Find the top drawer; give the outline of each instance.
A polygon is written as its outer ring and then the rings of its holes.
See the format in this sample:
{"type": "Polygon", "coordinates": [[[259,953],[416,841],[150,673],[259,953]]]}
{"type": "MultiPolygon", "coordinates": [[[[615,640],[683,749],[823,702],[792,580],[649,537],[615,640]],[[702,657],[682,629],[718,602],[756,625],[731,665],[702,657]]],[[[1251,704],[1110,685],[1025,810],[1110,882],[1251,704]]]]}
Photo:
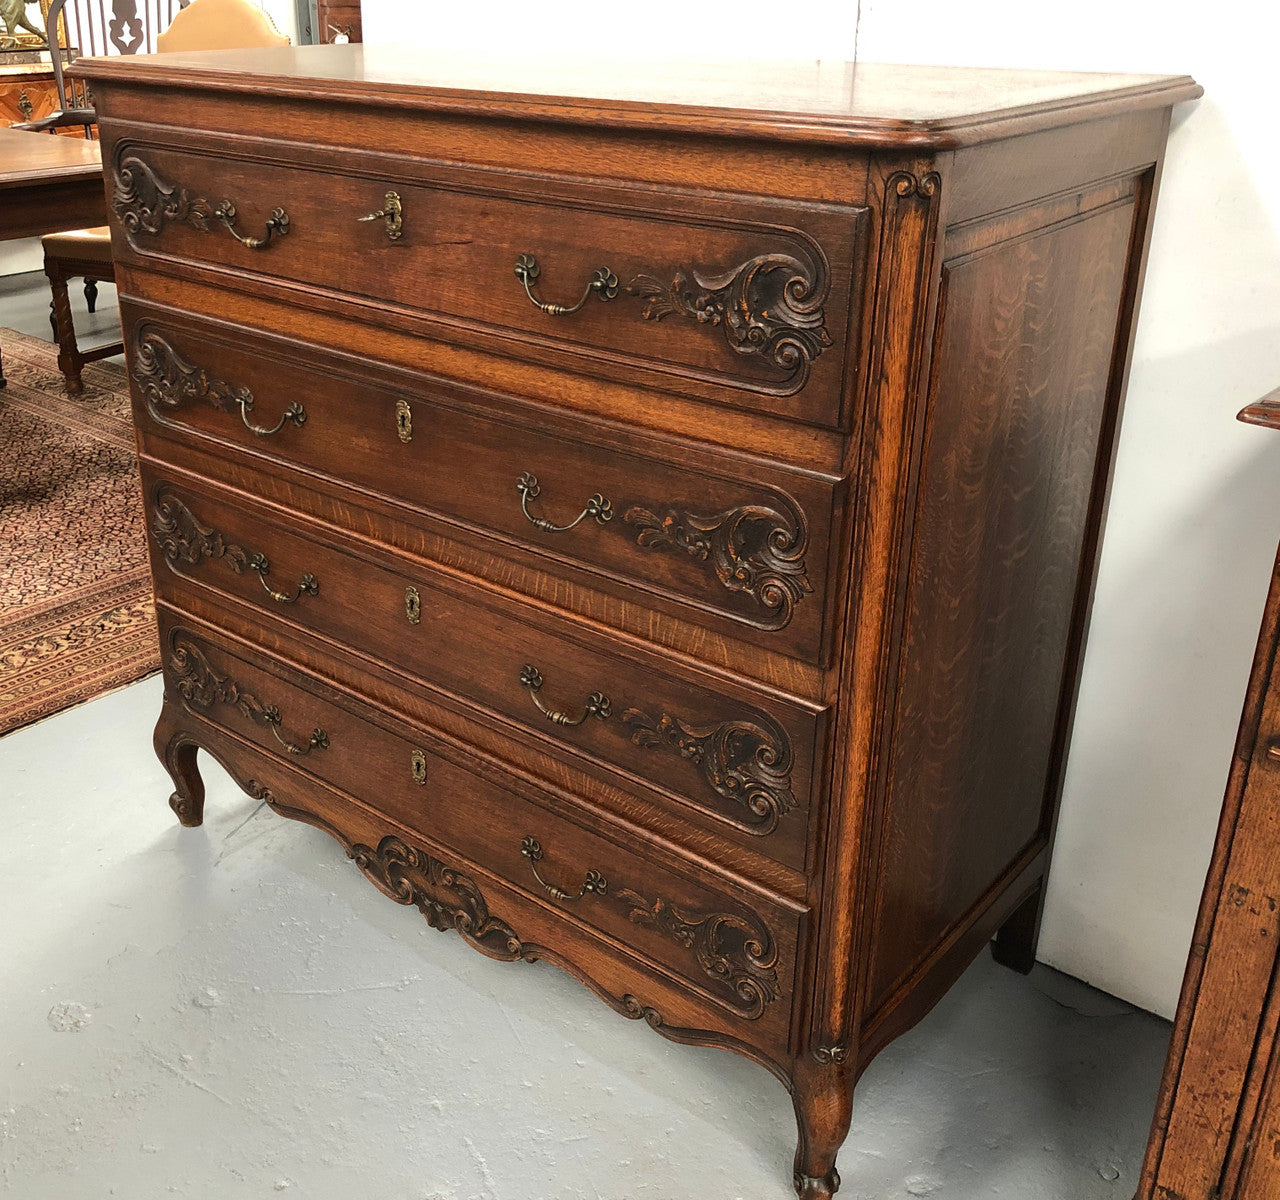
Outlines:
{"type": "Polygon", "coordinates": [[[272,146],[270,162],[214,136],[191,134],[172,145],[117,139],[108,155],[118,258],[206,266],[290,288],[291,300],[308,303],[302,284],[318,303],[360,306],[362,319],[418,328],[423,319],[444,325],[448,339],[610,380],[637,382],[830,427],[842,426],[849,353],[866,214],[862,208],[577,184],[352,151],[341,155],[316,147],[272,146]]]}

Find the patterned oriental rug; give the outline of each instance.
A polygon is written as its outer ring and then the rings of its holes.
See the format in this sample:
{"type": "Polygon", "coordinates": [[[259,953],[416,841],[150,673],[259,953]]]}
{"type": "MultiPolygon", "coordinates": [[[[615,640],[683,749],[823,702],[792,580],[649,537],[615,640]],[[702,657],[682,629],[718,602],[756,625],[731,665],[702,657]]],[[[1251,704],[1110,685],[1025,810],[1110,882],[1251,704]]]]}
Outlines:
{"type": "Polygon", "coordinates": [[[160,664],[126,378],[123,367],[107,361],[85,367],[83,396],[72,401],[64,393],[54,345],[4,328],[0,333],[8,386],[0,391],[0,735],[158,671],[160,664]]]}

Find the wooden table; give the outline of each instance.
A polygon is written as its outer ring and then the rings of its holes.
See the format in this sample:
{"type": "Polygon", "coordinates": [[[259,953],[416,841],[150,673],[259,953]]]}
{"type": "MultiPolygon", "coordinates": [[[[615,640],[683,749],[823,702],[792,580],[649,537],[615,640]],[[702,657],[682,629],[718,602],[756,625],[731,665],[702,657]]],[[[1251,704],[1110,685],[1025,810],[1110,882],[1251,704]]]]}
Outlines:
{"type": "MultiPolygon", "coordinates": [[[[107,224],[99,143],[0,128],[0,240],[37,236],[56,231],[107,224]]],[[[0,387],[4,387],[3,363],[0,357],[0,387]]]]}

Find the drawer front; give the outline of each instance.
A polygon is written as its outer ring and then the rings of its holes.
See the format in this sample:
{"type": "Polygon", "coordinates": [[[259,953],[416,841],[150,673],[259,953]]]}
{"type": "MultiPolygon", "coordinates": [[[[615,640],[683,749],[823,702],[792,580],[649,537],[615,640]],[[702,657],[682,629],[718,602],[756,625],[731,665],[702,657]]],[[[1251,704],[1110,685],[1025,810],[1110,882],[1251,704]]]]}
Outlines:
{"type": "Polygon", "coordinates": [[[727,632],[820,665],[831,621],[832,532],[844,493],[842,481],[706,450],[666,446],[668,458],[648,457],[613,444],[572,436],[526,406],[496,408],[502,398],[420,379],[411,387],[379,384],[373,364],[365,370],[310,346],[280,340],[233,338],[211,326],[159,320],[125,305],[127,335],[139,422],[211,437],[281,463],[311,471],[553,560],[574,564],[688,609],[694,620],[728,622],[727,632]]]}
{"type": "MultiPolygon", "coordinates": [[[[505,777],[499,767],[425,731],[410,729],[325,684],[254,651],[222,645],[162,609],[161,628],[167,694],[203,718],[373,807],[405,826],[454,849],[547,906],[622,943],[741,1021],[758,1022],[768,1037],[784,1039],[788,1028],[802,918],[807,910],[784,899],[719,877],[684,861],[677,852],[543,794],[533,785],[505,777]]],[[[382,846],[370,857],[389,885],[412,866],[398,850],[382,846]]]]}
{"type": "Polygon", "coordinates": [[[178,486],[158,467],[144,461],[143,474],[158,596],[181,597],[180,579],[235,598],[294,626],[369,655],[446,701],[477,708],[544,740],[556,756],[570,755],[625,779],[678,811],[696,815],[795,870],[804,870],[810,810],[827,710],[686,671],[679,675],[652,666],[648,657],[621,655],[610,640],[533,607],[503,599],[424,565],[398,559],[375,547],[309,525],[305,531],[276,512],[184,483],[178,486]]]}
{"type": "Polygon", "coordinates": [[[322,149],[280,149],[271,163],[234,155],[216,139],[196,136],[198,150],[117,140],[110,155],[117,255],[143,262],[192,263],[301,286],[360,305],[367,320],[426,318],[446,325],[448,337],[610,380],[635,380],[826,426],[841,426],[857,264],[865,235],[865,209],[671,194],[659,190],[564,184],[357,153],[337,157],[322,149]]]}

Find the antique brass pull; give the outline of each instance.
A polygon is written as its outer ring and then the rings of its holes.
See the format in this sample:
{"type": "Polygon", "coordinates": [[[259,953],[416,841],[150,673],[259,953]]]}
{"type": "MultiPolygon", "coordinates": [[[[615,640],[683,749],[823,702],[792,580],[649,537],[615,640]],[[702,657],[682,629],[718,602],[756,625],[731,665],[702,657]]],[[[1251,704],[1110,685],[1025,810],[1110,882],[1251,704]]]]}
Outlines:
{"type": "Polygon", "coordinates": [[[214,210],[212,215],[222,222],[235,239],[248,248],[254,250],[266,248],[274,238],[288,233],[291,219],[283,208],[275,208],[266,223],[266,230],[263,237],[243,236],[235,227],[237,212],[231,200],[224,200],[214,210]]]}
{"type": "Polygon", "coordinates": [[[521,854],[530,861],[531,869],[538,882],[547,893],[555,899],[561,901],[572,901],[580,899],[588,893],[606,894],[608,886],[607,881],[598,870],[587,870],[584,882],[576,893],[570,893],[544,880],[538,870],[537,863],[541,861],[544,855],[543,850],[539,842],[531,836],[525,836],[521,844],[521,854]]]}
{"type": "Polygon", "coordinates": [[[602,720],[607,719],[611,713],[611,702],[608,697],[599,692],[594,692],[589,696],[581,716],[573,718],[562,712],[546,708],[538,694],[544,683],[543,678],[537,668],[531,665],[524,665],[520,671],[520,684],[527,689],[535,705],[552,723],[562,726],[577,726],[583,724],[588,717],[593,715],[602,720]]]}
{"type": "Polygon", "coordinates": [[[427,760],[424,752],[419,749],[414,749],[411,754],[411,772],[414,783],[418,785],[425,785],[427,778],[427,760]]]}
{"type": "Polygon", "coordinates": [[[310,572],[303,574],[297,587],[291,595],[279,592],[271,588],[265,579],[270,570],[269,562],[265,555],[255,552],[248,561],[248,567],[257,574],[264,589],[272,599],[280,603],[294,603],[304,594],[315,596],[319,594],[318,582],[310,572]]]}
{"type": "Polygon", "coordinates": [[[528,509],[528,501],[537,497],[541,491],[537,478],[533,474],[526,472],[519,476],[516,482],[516,488],[521,497],[521,506],[525,516],[536,527],[547,532],[562,532],[572,529],[589,516],[602,525],[612,519],[613,513],[611,502],[598,493],[592,496],[581,514],[567,525],[557,525],[544,518],[534,516],[528,509]]]}
{"type": "Polygon", "coordinates": [[[421,602],[420,595],[416,587],[408,586],[405,590],[405,609],[407,620],[414,625],[420,623],[421,613],[421,602]]]}
{"type": "Polygon", "coordinates": [[[230,399],[239,405],[242,421],[246,428],[258,436],[270,436],[280,431],[288,421],[300,427],[305,423],[306,417],[305,411],[300,403],[292,402],[288,405],[275,425],[270,428],[255,425],[249,421],[247,414],[253,407],[253,396],[245,389],[239,389],[230,395],[230,399]]]}
{"type": "Polygon", "coordinates": [[[619,291],[618,277],[606,266],[596,270],[578,302],[571,306],[550,303],[538,300],[534,295],[530,285],[540,276],[540,267],[535,256],[528,254],[522,254],[516,259],[515,274],[522,284],[531,302],[541,311],[551,316],[569,315],[580,310],[594,292],[603,303],[614,299],[619,291]]]}
{"type": "Polygon", "coordinates": [[[355,219],[359,222],[368,222],[383,219],[385,223],[385,231],[389,239],[393,241],[400,239],[403,235],[402,220],[402,201],[398,193],[394,191],[388,191],[385,195],[385,201],[383,209],[355,219]]]}
{"type": "Polygon", "coordinates": [[[34,107],[24,87],[19,92],[17,103],[19,110],[25,121],[31,121],[34,116],[34,107]]]}
{"type": "Polygon", "coordinates": [[[404,443],[411,443],[413,434],[412,411],[408,402],[399,398],[396,403],[396,425],[398,438],[404,443]]]}
{"type": "Polygon", "coordinates": [[[292,755],[305,756],[313,750],[327,749],[330,743],[327,733],[321,728],[314,729],[307,743],[300,746],[280,736],[281,715],[277,707],[271,704],[263,709],[262,718],[268,725],[279,744],[292,755]]]}

